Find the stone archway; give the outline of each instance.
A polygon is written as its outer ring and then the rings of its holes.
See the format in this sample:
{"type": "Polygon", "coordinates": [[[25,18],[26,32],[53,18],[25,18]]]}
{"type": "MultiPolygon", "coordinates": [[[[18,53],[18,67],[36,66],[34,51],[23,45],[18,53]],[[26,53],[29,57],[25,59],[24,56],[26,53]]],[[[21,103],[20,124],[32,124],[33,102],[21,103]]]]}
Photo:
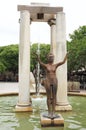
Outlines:
{"type": "MultiPolygon", "coordinates": [[[[32,108],[30,100],[30,26],[31,22],[36,22],[34,21],[41,22],[46,22],[50,25],[51,31],[51,48],[55,56],[55,62],[58,62],[62,60],[63,59],[66,52],[66,36],[65,19],[65,15],[63,11],[63,7],[52,7],[48,5],[50,4],[36,4],[34,3],[29,6],[25,5],[18,5],[18,11],[20,11],[20,34],[19,53],[19,100],[17,105],[16,106],[16,111],[32,111],[32,108]]],[[[56,109],[59,110],[71,110],[72,108],[69,104],[67,98],[67,63],[66,63],[60,67],[57,72],[58,74],[58,88],[57,101],[57,105],[56,109]]]]}

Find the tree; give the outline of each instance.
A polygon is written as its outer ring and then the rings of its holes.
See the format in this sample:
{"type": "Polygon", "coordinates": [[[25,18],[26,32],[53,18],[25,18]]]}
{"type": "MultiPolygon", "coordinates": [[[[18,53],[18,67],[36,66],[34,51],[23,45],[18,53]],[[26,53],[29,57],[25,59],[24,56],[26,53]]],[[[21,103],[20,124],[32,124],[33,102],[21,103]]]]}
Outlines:
{"type": "Polygon", "coordinates": [[[14,74],[18,72],[18,45],[7,45],[9,46],[1,47],[0,50],[0,69],[3,73],[4,69],[6,71],[10,71],[14,73],[14,74]]]}
{"type": "Polygon", "coordinates": [[[1,73],[5,72],[6,68],[4,64],[1,62],[0,63],[0,73],[1,73]]]}
{"type": "MultiPolygon", "coordinates": [[[[4,73],[3,72],[5,71],[11,72],[15,73],[13,74],[18,73],[18,57],[19,51],[17,43],[16,45],[11,45],[0,47],[0,72],[4,73]]],[[[37,63],[38,63],[35,56],[34,57],[33,52],[36,52],[37,54],[38,44],[39,43],[34,43],[36,44],[32,44],[30,50],[31,50],[30,61],[31,59],[30,66],[32,72],[34,68],[37,63]]],[[[50,45],[48,44],[40,44],[40,56],[43,62],[46,62],[46,57],[50,49],[50,45]]]]}
{"type": "MultiPolygon", "coordinates": [[[[33,52],[37,53],[38,48],[38,44],[36,43],[35,43],[31,45],[31,56],[30,54],[31,58],[30,57],[31,61],[31,65],[30,63],[31,67],[30,66],[31,70],[32,72],[33,70],[37,64],[38,62],[36,58],[33,54],[33,52]]],[[[47,57],[46,59],[48,52],[49,54],[50,49],[50,45],[48,44],[40,44],[40,55],[41,59],[45,64],[47,61],[47,57]]]]}
{"type": "Polygon", "coordinates": [[[83,68],[86,72],[86,26],[82,26],[81,28],[81,25],[78,29],[73,32],[73,34],[70,34],[70,39],[72,40],[68,41],[67,42],[68,47],[67,45],[68,49],[69,53],[70,52],[68,59],[68,70],[70,73],[75,70],[76,71],[81,70],[83,68]]]}

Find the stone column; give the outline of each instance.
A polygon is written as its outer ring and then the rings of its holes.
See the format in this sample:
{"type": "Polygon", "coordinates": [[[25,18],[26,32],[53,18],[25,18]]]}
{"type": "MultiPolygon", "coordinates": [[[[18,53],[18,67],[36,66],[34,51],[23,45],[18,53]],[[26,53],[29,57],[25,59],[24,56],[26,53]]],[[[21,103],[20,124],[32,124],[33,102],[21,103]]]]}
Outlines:
{"type": "MultiPolygon", "coordinates": [[[[51,43],[50,50],[54,55],[55,56],[56,54],[56,19],[50,19],[48,22],[48,23],[50,26],[51,31],[50,33],[51,37],[50,35],[51,40],[50,38],[51,43]]],[[[55,61],[57,59],[54,59],[54,63],[55,61]]],[[[57,57],[55,57],[55,58],[56,58],[57,57]]]]}
{"type": "MultiPolygon", "coordinates": [[[[69,104],[67,97],[67,61],[66,63],[62,65],[59,67],[58,66],[57,72],[58,84],[57,97],[57,101],[56,110],[72,110],[72,108],[69,104]]],[[[61,61],[63,61],[63,60],[65,56],[67,51],[66,50],[66,29],[65,18],[65,14],[62,12],[58,12],[56,15],[56,54],[55,58],[56,56],[56,61],[57,63],[61,61]]]]}
{"type": "Polygon", "coordinates": [[[18,102],[16,106],[16,111],[32,111],[32,107],[30,101],[30,13],[28,11],[24,10],[20,12],[20,36],[19,51],[19,98],[18,102]]]}

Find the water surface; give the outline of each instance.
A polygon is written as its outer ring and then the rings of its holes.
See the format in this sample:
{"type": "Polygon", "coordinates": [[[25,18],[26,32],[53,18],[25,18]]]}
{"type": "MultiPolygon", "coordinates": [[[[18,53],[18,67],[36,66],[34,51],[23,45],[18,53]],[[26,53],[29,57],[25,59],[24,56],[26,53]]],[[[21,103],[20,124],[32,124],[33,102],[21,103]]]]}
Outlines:
{"type": "Polygon", "coordinates": [[[2,96],[4,97],[0,97],[0,130],[86,130],[86,99],[85,97],[81,97],[73,96],[68,97],[69,101],[73,108],[72,112],[57,112],[59,113],[63,116],[65,123],[64,122],[64,127],[41,127],[40,122],[40,115],[42,112],[46,112],[46,97],[40,98],[32,98],[32,100],[33,112],[24,112],[16,113],[14,110],[18,100],[18,96],[2,96]]]}

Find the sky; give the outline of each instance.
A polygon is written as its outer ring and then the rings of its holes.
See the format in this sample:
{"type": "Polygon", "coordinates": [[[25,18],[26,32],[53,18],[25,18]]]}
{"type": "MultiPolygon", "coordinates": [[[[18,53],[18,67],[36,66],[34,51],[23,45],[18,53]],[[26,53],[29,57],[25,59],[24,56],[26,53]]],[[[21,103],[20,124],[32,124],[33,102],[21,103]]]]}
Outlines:
{"type": "MultiPolygon", "coordinates": [[[[30,5],[31,2],[49,3],[51,7],[52,6],[56,6],[59,7],[59,6],[63,7],[63,12],[65,13],[66,19],[66,37],[67,41],[69,38],[69,34],[72,34],[74,30],[78,29],[81,26],[86,25],[86,0],[3,0],[1,1],[0,2],[0,46],[3,46],[13,44],[18,44],[19,42],[19,22],[18,22],[20,17],[20,13],[21,12],[17,11],[17,6],[20,5],[30,5]]],[[[48,24],[46,23],[40,23],[32,22],[30,32],[31,32],[30,35],[31,35],[30,38],[31,43],[37,43],[35,42],[44,43],[50,43],[50,28],[48,24]]]]}

